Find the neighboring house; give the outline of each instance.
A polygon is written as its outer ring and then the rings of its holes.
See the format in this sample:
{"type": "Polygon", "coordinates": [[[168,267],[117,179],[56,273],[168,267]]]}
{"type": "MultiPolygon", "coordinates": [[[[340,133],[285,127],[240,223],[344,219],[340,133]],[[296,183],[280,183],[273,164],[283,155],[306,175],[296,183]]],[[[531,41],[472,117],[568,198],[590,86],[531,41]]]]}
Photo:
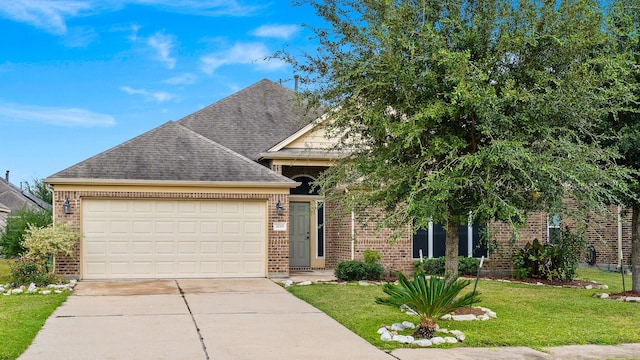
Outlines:
{"type": "Polygon", "coordinates": [[[0,231],[6,227],[6,222],[10,212],[12,211],[7,207],[1,203],[0,204],[0,231]]]}
{"type": "Polygon", "coordinates": [[[4,178],[0,178],[0,229],[4,229],[6,225],[6,222],[11,213],[25,208],[34,210],[39,209],[46,209],[51,210],[51,205],[47,203],[35,196],[27,192],[12,184],[9,180],[9,171],[6,171],[4,178]]]}
{"type": "MultiPolygon", "coordinates": [[[[382,262],[387,270],[411,270],[421,248],[424,256],[444,255],[442,227],[436,224],[413,235],[409,228],[406,235],[390,243],[391,230],[375,231],[374,226],[365,226],[358,221],[356,214],[347,214],[320,194],[310,192],[310,184],[342,154],[326,151],[332,140],[325,138],[319,114],[307,115],[296,106],[295,93],[269,80],[263,80],[176,122],[170,121],[144,134],[50,176],[44,181],[54,188],[54,220],[76,225],[84,235],[73,257],[57,257],[56,269],[61,275],[91,279],[218,277],[272,277],[287,276],[291,270],[333,269],[340,261],[363,258],[364,249],[376,249],[382,254],[382,262]]],[[[479,245],[479,227],[471,224],[461,231],[461,253],[472,257],[487,253],[479,245]]],[[[540,226],[530,233],[544,240],[549,227],[532,217],[532,226],[540,226]]],[[[501,238],[512,236],[506,227],[491,224],[501,238]]]]}

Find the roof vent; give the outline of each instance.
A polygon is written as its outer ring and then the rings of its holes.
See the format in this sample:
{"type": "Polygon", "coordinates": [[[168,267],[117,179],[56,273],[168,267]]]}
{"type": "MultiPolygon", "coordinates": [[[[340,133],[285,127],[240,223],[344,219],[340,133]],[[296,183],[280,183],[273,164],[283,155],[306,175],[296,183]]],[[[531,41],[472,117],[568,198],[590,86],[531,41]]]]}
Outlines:
{"type": "Polygon", "coordinates": [[[6,182],[8,183],[9,181],[9,175],[10,171],[8,170],[6,170],[5,177],[6,182]]]}

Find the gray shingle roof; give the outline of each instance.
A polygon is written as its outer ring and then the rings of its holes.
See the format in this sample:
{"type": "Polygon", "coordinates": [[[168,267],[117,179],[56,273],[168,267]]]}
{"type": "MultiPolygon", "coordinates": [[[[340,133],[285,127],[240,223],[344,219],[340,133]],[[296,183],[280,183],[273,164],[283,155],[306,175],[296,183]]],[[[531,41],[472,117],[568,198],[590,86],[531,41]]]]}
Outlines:
{"type": "Polygon", "coordinates": [[[43,209],[50,209],[51,205],[32,195],[20,189],[4,179],[0,178],[0,207],[4,206],[6,208],[12,211],[19,210],[23,208],[36,209],[40,208],[43,209]]]}
{"type": "Polygon", "coordinates": [[[180,124],[230,149],[255,161],[259,159],[260,153],[266,151],[297,131],[316,118],[318,114],[305,114],[304,109],[296,104],[296,93],[270,80],[265,79],[180,120],[180,124]]]}
{"type": "Polygon", "coordinates": [[[289,179],[222,146],[198,134],[175,122],[169,121],[159,127],[88,159],[50,176],[48,181],[58,178],[127,180],[142,180],[238,182],[264,182],[295,183],[289,179]]]}

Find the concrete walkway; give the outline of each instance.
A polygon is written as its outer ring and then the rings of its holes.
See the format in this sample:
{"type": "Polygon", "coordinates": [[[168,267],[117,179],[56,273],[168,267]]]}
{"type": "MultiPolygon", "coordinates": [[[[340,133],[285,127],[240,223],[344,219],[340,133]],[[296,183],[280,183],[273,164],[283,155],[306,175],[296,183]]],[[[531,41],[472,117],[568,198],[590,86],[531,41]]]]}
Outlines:
{"type": "Polygon", "coordinates": [[[430,359],[454,360],[483,359],[640,359],[640,344],[627,344],[616,346],[568,346],[549,348],[543,352],[524,347],[494,348],[398,349],[389,354],[372,346],[320,311],[293,296],[269,279],[211,279],[207,280],[177,280],[110,282],[82,282],[77,285],[74,295],[53,313],[21,359],[271,359],[394,359],[407,360],[430,359]]]}

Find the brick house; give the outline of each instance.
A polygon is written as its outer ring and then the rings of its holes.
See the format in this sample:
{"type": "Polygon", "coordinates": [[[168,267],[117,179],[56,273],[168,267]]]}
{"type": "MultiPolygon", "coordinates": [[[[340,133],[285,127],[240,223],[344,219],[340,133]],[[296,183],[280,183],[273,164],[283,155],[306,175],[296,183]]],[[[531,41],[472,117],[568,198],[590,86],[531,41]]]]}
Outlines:
{"type": "MultiPolygon", "coordinates": [[[[304,114],[295,104],[295,93],[270,80],[263,80],[176,122],[170,121],[144,134],[50,176],[44,181],[54,188],[54,220],[74,224],[84,235],[72,257],[58,257],[56,268],[61,275],[89,279],[217,277],[285,277],[293,270],[332,269],[343,260],[362,259],[364,250],[373,248],[382,254],[382,262],[387,270],[412,271],[414,261],[421,255],[435,257],[444,254],[442,226],[435,224],[414,234],[408,227],[405,235],[390,243],[391,230],[374,231],[375,226],[365,226],[357,214],[347,213],[321,194],[310,192],[310,184],[342,154],[327,150],[333,142],[325,136],[319,114],[304,114]]],[[[479,225],[470,224],[460,230],[460,251],[463,256],[488,255],[479,242],[479,225]]],[[[546,215],[531,216],[528,232],[521,241],[535,237],[546,241],[549,227],[546,215]]],[[[512,237],[510,231],[500,224],[490,224],[489,229],[500,243],[512,237]]],[[[496,253],[494,267],[508,266],[508,259],[496,253]]],[[[611,261],[604,251],[600,253],[603,262],[611,261]]],[[[603,235],[609,236],[610,229],[605,227],[603,235]]]]}

